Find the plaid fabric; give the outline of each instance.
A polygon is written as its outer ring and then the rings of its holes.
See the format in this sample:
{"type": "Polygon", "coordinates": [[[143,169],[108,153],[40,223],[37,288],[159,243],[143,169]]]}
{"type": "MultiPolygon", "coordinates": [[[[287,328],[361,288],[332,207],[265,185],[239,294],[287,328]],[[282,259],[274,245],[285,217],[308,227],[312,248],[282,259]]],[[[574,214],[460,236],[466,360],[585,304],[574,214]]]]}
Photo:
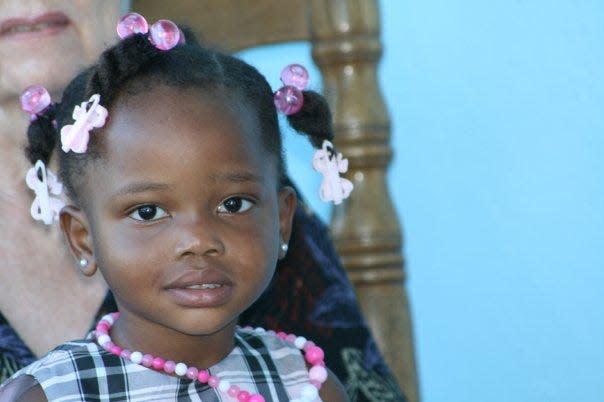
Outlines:
{"type": "MultiPolygon", "coordinates": [[[[19,371],[12,378],[26,374],[34,376],[41,385],[48,399],[54,402],[136,401],[233,401],[229,396],[196,381],[166,375],[133,363],[105,351],[94,342],[88,339],[63,344],[39,360],[19,371]]],[[[308,373],[303,357],[298,349],[270,334],[248,330],[238,329],[235,338],[235,348],[225,359],[209,369],[210,373],[230,382],[251,393],[261,393],[267,402],[287,401],[300,396],[301,387],[308,384],[308,373]]]]}

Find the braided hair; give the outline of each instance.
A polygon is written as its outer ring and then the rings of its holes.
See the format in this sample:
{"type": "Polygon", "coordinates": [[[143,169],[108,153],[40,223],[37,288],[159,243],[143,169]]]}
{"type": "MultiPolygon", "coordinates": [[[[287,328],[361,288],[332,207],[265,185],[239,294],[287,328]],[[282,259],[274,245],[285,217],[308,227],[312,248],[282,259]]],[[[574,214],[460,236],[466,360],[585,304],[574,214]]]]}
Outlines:
{"type": "MultiPolygon", "coordinates": [[[[265,77],[255,68],[238,58],[200,45],[189,29],[183,29],[187,41],[168,51],[159,50],[151,44],[146,35],[138,34],[127,37],[102,53],[98,61],[77,75],[65,89],[61,102],[48,109],[45,114],[32,121],[28,129],[28,143],[25,154],[33,165],[38,159],[48,164],[54,153],[58,152],[59,164],[59,176],[72,200],[78,203],[83,201],[82,189],[87,165],[103,156],[102,135],[91,135],[86,153],[64,152],[60,151],[60,131],[63,126],[73,123],[72,113],[75,106],[86,101],[94,94],[99,94],[103,106],[108,109],[111,117],[111,110],[119,96],[126,96],[148,91],[156,86],[165,85],[177,88],[199,90],[212,96],[222,92],[247,105],[257,116],[262,144],[267,151],[276,157],[281,183],[287,182],[282,143],[276,109],[273,100],[273,92],[265,77]]],[[[316,148],[320,148],[324,139],[330,140],[334,137],[331,116],[325,97],[313,91],[303,91],[304,101],[301,111],[287,117],[290,125],[299,133],[305,135],[316,148]]]]}

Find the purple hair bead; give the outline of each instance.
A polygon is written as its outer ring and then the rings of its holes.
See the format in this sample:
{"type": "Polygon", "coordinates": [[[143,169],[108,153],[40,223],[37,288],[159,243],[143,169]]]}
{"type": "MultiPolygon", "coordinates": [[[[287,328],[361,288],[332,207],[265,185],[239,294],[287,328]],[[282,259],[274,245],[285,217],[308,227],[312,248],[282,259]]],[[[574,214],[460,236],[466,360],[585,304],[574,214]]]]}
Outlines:
{"type": "Polygon", "coordinates": [[[124,15],[120,20],[117,25],[117,30],[118,36],[122,39],[130,36],[134,34],[145,34],[149,31],[149,27],[147,22],[145,18],[141,15],[137,13],[132,12],[124,15]]]}
{"type": "Polygon", "coordinates": [[[25,89],[22,93],[20,97],[21,106],[24,111],[34,118],[45,110],[50,106],[51,102],[51,98],[47,90],[43,87],[39,85],[31,85],[25,89]]]}
{"type": "Polygon", "coordinates": [[[162,19],[159,20],[150,27],[149,39],[155,47],[161,50],[169,50],[178,45],[181,37],[180,30],[175,23],[169,20],[162,19]]]}
{"type": "Polygon", "coordinates": [[[277,90],[274,95],[274,103],[276,108],[280,111],[287,115],[295,114],[302,108],[303,102],[303,95],[301,91],[294,86],[286,85],[277,90]]]}
{"type": "Polygon", "coordinates": [[[291,86],[295,87],[301,91],[305,89],[307,85],[309,80],[309,76],[308,72],[305,67],[299,64],[289,64],[282,70],[280,78],[284,85],[291,86]]]}

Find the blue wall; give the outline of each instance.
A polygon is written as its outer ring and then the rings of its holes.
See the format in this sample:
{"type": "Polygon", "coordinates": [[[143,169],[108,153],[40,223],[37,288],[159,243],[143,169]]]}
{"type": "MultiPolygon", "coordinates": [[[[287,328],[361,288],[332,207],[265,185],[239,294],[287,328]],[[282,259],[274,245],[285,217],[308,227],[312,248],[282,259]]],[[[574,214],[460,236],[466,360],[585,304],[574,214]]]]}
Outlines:
{"type": "MultiPolygon", "coordinates": [[[[604,3],[600,0],[551,1],[539,0],[430,0],[416,1],[382,0],[381,5],[385,51],[380,68],[382,88],[390,108],[395,156],[388,180],[404,229],[407,266],[423,402],[467,401],[604,401],[604,3]]],[[[290,170],[323,218],[329,213],[316,196],[319,180],[308,164],[313,151],[302,140],[290,135],[287,141],[290,170]]],[[[310,64],[309,47],[299,44],[247,52],[244,56],[262,69],[277,87],[280,67],[291,60],[310,64]]]]}

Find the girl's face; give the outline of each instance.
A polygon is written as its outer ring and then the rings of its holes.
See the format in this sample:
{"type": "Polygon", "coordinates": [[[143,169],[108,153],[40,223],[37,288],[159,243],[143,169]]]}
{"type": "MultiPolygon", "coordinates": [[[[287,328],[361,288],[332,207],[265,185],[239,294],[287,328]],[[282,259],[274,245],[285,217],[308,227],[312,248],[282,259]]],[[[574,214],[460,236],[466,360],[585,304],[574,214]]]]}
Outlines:
{"type": "Polygon", "coordinates": [[[223,101],[200,90],[186,90],[161,86],[127,99],[120,98],[112,109],[105,129],[96,135],[102,135],[104,157],[86,175],[85,214],[73,209],[63,213],[62,224],[76,257],[84,257],[100,268],[114,294],[123,317],[144,334],[156,333],[159,328],[188,335],[214,334],[234,323],[239,315],[263,292],[273,275],[282,242],[289,240],[291,223],[296,200],[292,188],[279,189],[276,158],[265,151],[260,141],[256,117],[244,106],[226,108],[223,101]]]}

